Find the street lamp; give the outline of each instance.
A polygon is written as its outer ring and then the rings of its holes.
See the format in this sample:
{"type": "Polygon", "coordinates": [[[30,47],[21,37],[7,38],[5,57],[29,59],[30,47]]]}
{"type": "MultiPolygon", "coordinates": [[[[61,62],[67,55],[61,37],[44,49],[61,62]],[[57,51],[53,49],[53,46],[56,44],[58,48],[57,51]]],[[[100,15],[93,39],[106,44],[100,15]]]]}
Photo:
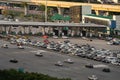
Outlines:
{"type": "Polygon", "coordinates": [[[47,22],[47,0],[45,2],[45,22],[47,22]]]}

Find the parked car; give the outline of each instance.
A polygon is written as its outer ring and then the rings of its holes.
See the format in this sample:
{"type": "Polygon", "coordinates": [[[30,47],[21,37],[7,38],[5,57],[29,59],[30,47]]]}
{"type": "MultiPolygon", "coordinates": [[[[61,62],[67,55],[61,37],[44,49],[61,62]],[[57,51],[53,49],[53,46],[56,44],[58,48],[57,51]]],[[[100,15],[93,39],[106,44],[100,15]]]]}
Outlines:
{"type": "Polygon", "coordinates": [[[63,61],[66,63],[73,64],[75,62],[73,60],[69,59],[63,61]]]}
{"type": "Polygon", "coordinates": [[[0,47],[3,48],[8,48],[8,45],[6,44],[4,44],[0,47]]]}
{"type": "Polygon", "coordinates": [[[68,37],[66,36],[62,36],[63,39],[68,39],[68,37]]]}
{"type": "Polygon", "coordinates": [[[114,38],[110,37],[106,37],[106,39],[104,40],[109,41],[113,39],[114,38]]]}
{"type": "Polygon", "coordinates": [[[53,36],[54,39],[58,39],[58,36],[53,36]]]}
{"type": "Polygon", "coordinates": [[[16,41],[12,41],[14,40],[10,41],[11,44],[16,44],[16,41]]]}
{"type": "Polygon", "coordinates": [[[18,49],[24,49],[24,47],[20,45],[19,47],[18,45],[18,49]]]}

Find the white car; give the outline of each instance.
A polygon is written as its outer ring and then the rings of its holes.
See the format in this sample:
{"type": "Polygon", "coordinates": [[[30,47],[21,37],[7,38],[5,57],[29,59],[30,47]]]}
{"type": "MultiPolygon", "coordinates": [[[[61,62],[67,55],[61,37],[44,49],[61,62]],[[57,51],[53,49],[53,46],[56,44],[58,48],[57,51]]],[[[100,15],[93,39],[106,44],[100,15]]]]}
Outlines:
{"type": "Polygon", "coordinates": [[[114,43],[111,41],[106,43],[109,45],[112,45],[114,43]]]}
{"type": "Polygon", "coordinates": [[[43,52],[37,51],[39,52],[35,53],[35,57],[36,56],[42,57],[43,56],[43,52]]]}
{"type": "Polygon", "coordinates": [[[73,60],[69,59],[63,61],[66,63],[74,64],[72,63],[74,63],[73,60]]]}
{"type": "Polygon", "coordinates": [[[89,75],[88,80],[98,80],[98,78],[94,75],[90,76],[89,75]]]}
{"type": "Polygon", "coordinates": [[[18,46],[19,49],[24,49],[24,47],[22,46],[18,46]]]}
{"type": "Polygon", "coordinates": [[[63,64],[61,61],[57,61],[59,62],[55,63],[55,66],[61,66],[62,68],[63,64]]]}
{"type": "Polygon", "coordinates": [[[66,36],[62,36],[63,39],[68,39],[68,37],[66,36]]]}
{"type": "Polygon", "coordinates": [[[17,43],[14,41],[9,42],[12,44],[13,44],[17,43]]]}
{"type": "Polygon", "coordinates": [[[3,44],[5,45],[1,46],[1,48],[8,48],[8,45],[7,44],[3,44]]]}
{"type": "Polygon", "coordinates": [[[58,39],[58,36],[53,36],[54,39],[58,39]]]}

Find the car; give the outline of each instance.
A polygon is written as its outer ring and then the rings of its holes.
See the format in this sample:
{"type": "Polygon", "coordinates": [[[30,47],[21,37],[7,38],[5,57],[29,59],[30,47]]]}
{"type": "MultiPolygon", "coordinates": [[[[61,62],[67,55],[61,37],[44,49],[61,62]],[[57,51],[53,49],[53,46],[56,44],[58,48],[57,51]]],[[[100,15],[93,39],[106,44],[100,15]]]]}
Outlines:
{"type": "Polygon", "coordinates": [[[63,65],[64,64],[60,61],[59,60],[56,64],[55,62],[55,66],[59,66],[62,67],[63,65]]]}
{"type": "Polygon", "coordinates": [[[7,44],[3,44],[5,45],[1,46],[1,48],[8,48],[8,45],[7,44]]]}
{"type": "Polygon", "coordinates": [[[84,58],[86,58],[86,54],[84,53],[78,53],[77,56],[84,58]]]}
{"type": "Polygon", "coordinates": [[[68,37],[66,36],[62,36],[63,39],[68,39],[68,37]]]}
{"type": "Polygon", "coordinates": [[[18,45],[18,49],[24,49],[24,47],[20,45],[19,47],[18,45]]]}
{"type": "Polygon", "coordinates": [[[85,67],[90,68],[94,68],[92,64],[89,64],[85,65],[85,67]]]}
{"type": "Polygon", "coordinates": [[[68,59],[63,61],[66,63],[73,64],[74,62],[72,61],[74,60],[68,59]]]}
{"type": "Polygon", "coordinates": [[[15,44],[17,42],[14,41],[10,41],[11,44],[15,44]]]}
{"type": "Polygon", "coordinates": [[[53,36],[54,39],[58,39],[58,36],[53,36]]]}
{"type": "Polygon", "coordinates": [[[70,40],[66,40],[63,42],[68,43],[70,42],[70,40]]]}
{"type": "Polygon", "coordinates": [[[17,60],[13,58],[14,59],[10,59],[9,62],[16,63],[18,63],[18,60],[17,60]]]}
{"type": "Polygon", "coordinates": [[[43,52],[38,51],[35,55],[36,56],[42,57],[43,56],[43,52]]]}
{"type": "Polygon", "coordinates": [[[106,37],[105,39],[106,41],[110,41],[114,38],[110,37],[106,37]]]}
{"type": "Polygon", "coordinates": [[[110,68],[103,68],[103,70],[101,71],[106,72],[110,72],[111,71],[110,68]]]}
{"type": "Polygon", "coordinates": [[[98,80],[97,76],[95,75],[91,75],[93,76],[89,76],[88,79],[89,80],[98,80]]]}

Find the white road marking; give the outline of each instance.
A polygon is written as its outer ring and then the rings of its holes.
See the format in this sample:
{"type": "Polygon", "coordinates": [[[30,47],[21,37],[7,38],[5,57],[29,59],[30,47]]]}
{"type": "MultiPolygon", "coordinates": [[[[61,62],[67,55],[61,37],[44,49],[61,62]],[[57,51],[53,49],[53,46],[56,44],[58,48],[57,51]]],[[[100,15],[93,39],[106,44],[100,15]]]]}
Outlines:
{"type": "Polygon", "coordinates": [[[44,52],[48,52],[44,50],[37,50],[35,51],[29,51],[32,52],[39,52],[37,51],[44,52]]]}
{"type": "Polygon", "coordinates": [[[99,64],[97,65],[93,65],[94,68],[105,68],[109,66],[103,64],[99,64]]]}

